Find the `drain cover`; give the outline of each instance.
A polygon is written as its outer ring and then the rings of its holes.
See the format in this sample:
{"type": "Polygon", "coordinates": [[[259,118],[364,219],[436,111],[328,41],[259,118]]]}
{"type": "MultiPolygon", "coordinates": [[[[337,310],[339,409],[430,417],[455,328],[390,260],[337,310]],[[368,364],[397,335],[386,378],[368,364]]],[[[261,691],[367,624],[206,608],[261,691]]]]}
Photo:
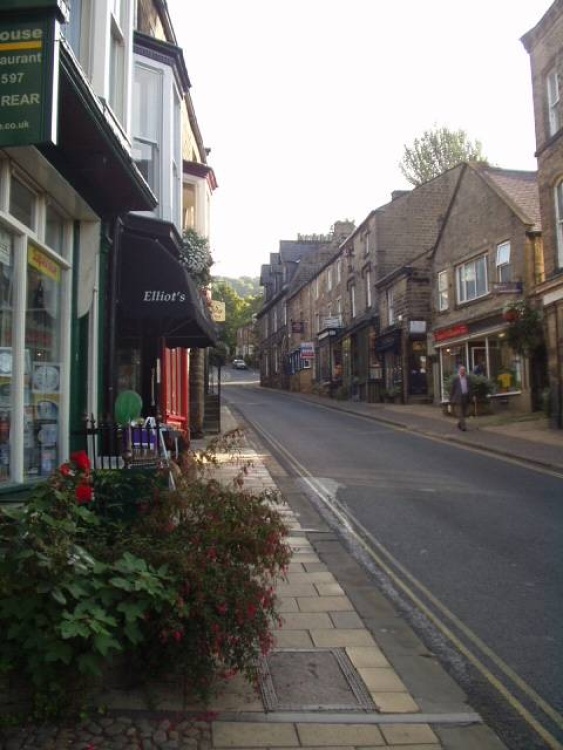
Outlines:
{"type": "Polygon", "coordinates": [[[262,665],[261,690],[267,711],[312,711],[316,710],[337,711],[375,711],[376,708],[364,684],[357,674],[351,662],[344,651],[340,649],[327,649],[303,650],[280,650],[272,652],[262,665]]]}

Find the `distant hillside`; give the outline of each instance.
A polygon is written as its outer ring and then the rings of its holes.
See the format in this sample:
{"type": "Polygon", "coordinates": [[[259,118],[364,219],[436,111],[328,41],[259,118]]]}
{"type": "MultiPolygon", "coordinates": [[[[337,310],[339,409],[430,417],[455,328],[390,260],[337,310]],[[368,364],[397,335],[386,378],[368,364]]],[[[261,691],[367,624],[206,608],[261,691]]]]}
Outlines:
{"type": "Polygon", "coordinates": [[[254,278],[246,276],[243,276],[239,278],[234,278],[218,276],[213,276],[213,282],[218,283],[223,282],[232,288],[239,297],[243,298],[250,297],[254,297],[262,294],[263,290],[259,283],[259,277],[254,278]]]}

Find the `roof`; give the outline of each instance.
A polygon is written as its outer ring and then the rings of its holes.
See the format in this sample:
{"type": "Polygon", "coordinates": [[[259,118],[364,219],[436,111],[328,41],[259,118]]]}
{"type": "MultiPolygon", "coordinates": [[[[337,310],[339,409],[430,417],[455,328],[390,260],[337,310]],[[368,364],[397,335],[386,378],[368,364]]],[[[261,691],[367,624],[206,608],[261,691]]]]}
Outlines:
{"type": "Polygon", "coordinates": [[[479,165],[471,165],[491,184],[512,207],[514,211],[518,214],[524,223],[529,224],[536,230],[541,230],[541,221],[537,173],[533,171],[510,170],[479,165]]]}

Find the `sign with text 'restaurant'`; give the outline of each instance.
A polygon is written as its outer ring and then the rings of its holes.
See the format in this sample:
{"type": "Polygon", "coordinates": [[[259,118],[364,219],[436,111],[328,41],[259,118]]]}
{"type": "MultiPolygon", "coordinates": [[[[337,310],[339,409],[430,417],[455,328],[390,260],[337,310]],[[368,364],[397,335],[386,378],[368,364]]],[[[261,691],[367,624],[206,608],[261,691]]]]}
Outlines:
{"type": "Polygon", "coordinates": [[[58,30],[58,23],[52,16],[34,19],[23,17],[19,20],[5,22],[0,16],[0,147],[29,145],[56,141],[57,86],[58,76],[58,45],[55,41],[55,34],[58,30]]]}

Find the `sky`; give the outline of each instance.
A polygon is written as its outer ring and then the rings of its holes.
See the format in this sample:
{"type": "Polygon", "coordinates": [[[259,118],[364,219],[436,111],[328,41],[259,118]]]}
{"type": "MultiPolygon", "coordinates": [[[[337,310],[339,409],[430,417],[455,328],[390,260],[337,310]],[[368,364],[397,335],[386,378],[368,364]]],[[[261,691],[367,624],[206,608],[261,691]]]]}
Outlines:
{"type": "Polygon", "coordinates": [[[389,201],[393,190],[410,188],[399,168],[405,147],[434,127],[464,130],[471,141],[481,141],[483,154],[494,165],[509,169],[536,170],[535,141],[529,57],[520,40],[553,3],[549,0],[328,0],[167,0],[179,46],[183,48],[197,120],[219,185],[212,198],[210,246],[214,260],[212,275],[257,277],[281,241],[296,239],[297,234],[327,234],[336,220],[350,219],[359,225],[371,211],[389,201]]]}

